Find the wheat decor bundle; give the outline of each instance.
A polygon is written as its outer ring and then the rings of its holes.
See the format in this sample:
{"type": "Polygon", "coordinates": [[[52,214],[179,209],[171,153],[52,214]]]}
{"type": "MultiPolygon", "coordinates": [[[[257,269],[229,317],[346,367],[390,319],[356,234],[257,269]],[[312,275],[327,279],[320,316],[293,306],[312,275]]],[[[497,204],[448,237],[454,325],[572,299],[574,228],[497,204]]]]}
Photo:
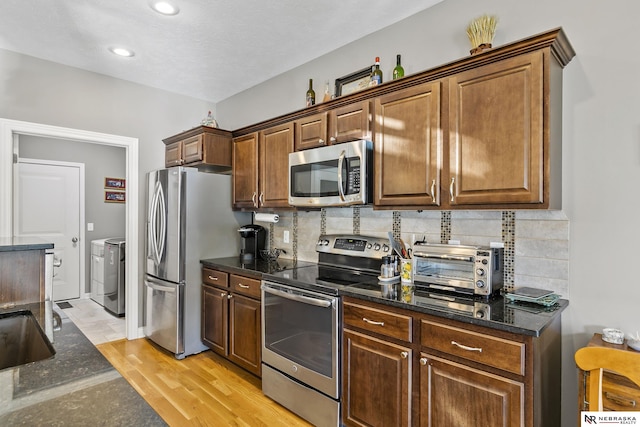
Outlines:
{"type": "Polygon", "coordinates": [[[467,33],[472,47],[471,52],[472,55],[480,52],[485,49],[491,48],[491,43],[495,34],[495,32],[498,20],[496,16],[484,15],[470,22],[467,28],[467,33]]]}

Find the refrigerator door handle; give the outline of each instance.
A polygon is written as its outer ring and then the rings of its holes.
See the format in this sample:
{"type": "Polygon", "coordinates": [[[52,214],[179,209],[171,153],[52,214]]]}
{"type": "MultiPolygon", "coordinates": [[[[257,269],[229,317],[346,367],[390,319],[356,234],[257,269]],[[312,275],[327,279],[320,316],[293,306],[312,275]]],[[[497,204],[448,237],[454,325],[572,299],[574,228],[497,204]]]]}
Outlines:
{"type": "Polygon", "coordinates": [[[165,286],[153,281],[149,280],[145,280],[145,285],[152,289],[157,290],[163,292],[175,293],[177,289],[176,285],[172,286],[165,286]]]}
{"type": "Polygon", "coordinates": [[[152,253],[155,263],[159,265],[164,254],[166,231],[166,215],[165,211],[166,207],[164,199],[164,193],[159,181],[156,183],[152,200],[150,224],[151,224],[150,239],[150,243],[152,247],[152,253]]]}

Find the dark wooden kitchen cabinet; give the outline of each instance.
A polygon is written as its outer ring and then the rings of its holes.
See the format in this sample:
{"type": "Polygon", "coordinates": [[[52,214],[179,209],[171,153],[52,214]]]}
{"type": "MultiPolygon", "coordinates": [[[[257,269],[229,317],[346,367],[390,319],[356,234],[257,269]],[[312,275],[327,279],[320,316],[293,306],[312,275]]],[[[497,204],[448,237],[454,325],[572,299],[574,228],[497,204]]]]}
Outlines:
{"type": "Polygon", "coordinates": [[[366,426],[407,426],[412,424],[411,404],[412,388],[412,368],[413,350],[408,346],[412,339],[412,321],[411,317],[389,311],[379,306],[346,300],[343,304],[343,321],[344,325],[342,355],[343,424],[347,425],[366,426]]]}
{"type": "Polygon", "coordinates": [[[449,202],[451,206],[466,205],[541,204],[549,198],[544,196],[545,164],[549,162],[549,156],[545,157],[545,136],[549,104],[544,82],[545,61],[543,52],[538,51],[504,60],[453,75],[449,80],[449,178],[449,202]]]}
{"type": "Polygon", "coordinates": [[[537,337],[504,331],[350,297],[344,297],[342,302],[343,322],[342,376],[343,388],[343,424],[351,426],[386,425],[400,426],[415,425],[473,427],[481,425],[493,426],[560,427],[560,398],[561,359],[560,320],[555,318],[537,337]]]}
{"type": "Polygon", "coordinates": [[[524,384],[510,379],[426,353],[421,353],[420,358],[420,415],[421,425],[438,426],[494,426],[517,427],[525,425],[524,418],[524,384]]]}
{"type": "Polygon", "coordinates": [[[292,122],[235,138],[233,142],[233,208],[254,210],[268,208],[278,208],[289,207],[288,200],[288,155],[294,150],[294,126],[292,122]]]}
{"type": "Polygon", "coordinates": [[[294,151],[294,127],[293,123],[288,123],[283,125],[277,126],[261,131],[259,135],[259,185],[258,208],[278,208],[289,207],[288,198],[288,155],[294,151]]]}
{"type": "Polygon", "coordinates": [[[331,109],[327,112],[319,113],[304,117],[295,121],[295,151],[363,139],[371,140],[371,114],[370,101],[362,101],[331,109]]]}
{"type": "Polygon", "coordinates": [[[407,347],[349,330],[345,330],[343,336],[343,424],[348,425],[390,426],[390,427],[411,425],[411,361],[412,350],[407,347]]]}
{"type": "Polygon", "coordinates": [[[261,376],[261,320],[260,281],[255,279],[211,269],[203,268],[202,303],[202,329],[201,334],[203,343],[215,352],[231,361],[257,376],[261,376]]]}
{"type": "Polygon", "coordinates": [[[301,118],[295,122],[295,151],[297,151],[329,145],[328,136],[328,112],[324,112],[301,118]]]}
{"type": "Polygon", "coordinates": [[[232,134],[230,131],[204,126],[200,126],[162,140],[165,144],[165,167],[180,166],[192,166],[204,171],[223,173],[230,173],[232,165],[232,134]]]}
{"type": "Polygon", "coordinates": [[[374,204],[378,207],[438,206],[440,202],[440,168],[442,161],[442,145],[440,125],[441,111],[441,83],[438,81],[395,92],[376,98],[375,103],[374,204]]]}
{"type": "Polygon", "coordinates": [[[259,165],[258,160],[258,132],[234,138],[233,142],[233,168],[232,179],[233,209],[256,209],[258,205],[258,169],[259,165]]]}

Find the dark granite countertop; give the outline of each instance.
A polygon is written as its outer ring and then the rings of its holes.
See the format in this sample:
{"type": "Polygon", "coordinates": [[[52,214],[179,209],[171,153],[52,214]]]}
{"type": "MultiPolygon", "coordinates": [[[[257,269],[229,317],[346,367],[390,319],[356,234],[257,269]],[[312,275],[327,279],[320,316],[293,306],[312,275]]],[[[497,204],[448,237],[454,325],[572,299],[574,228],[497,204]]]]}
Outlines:
{"type": "Polygon", "coordinates": [[[47,242],[40,239],[34,238],[6,237],[7,238],[0,238],[0,252],[12,251],[50,249],[54,248],[54,244],[50,242],[47,242]]]}
{"type": "Polygon", "coordinates": [[[351,297],[418,312],[467,323],[518,334],[533,336],[539,336],[542,332],[568,305],[568,301],[562,299],[555,305],[551,307],[527,303],[513,303],[500,296],[489,299],[462,298],[455,296],[424,291],[418,287],[410,286],[404,286],[400,283],[385,283],[377,282],[345,287],[340,290],[340,295],[351,297]]]}
{"type": "Polygon", "coordinates": [[[262,279],[263,274],[270,274],[281,271],[288,270],[298,267],[309,265],[315,265],[315,263],[300,261],[295,261],[291,259],[281,258],[273,262],[268,262],[258,259],[250,263],[241,263],[239,255],[234,257],[207,259],[201,260],[201,264],[205,267],[260,280],[262,279]]]}
{"type": "MultiPolygon", "coordinates": [[[[78,425],[141,426],[158,426],[167,425],[162,419],[118,372],[62,311],[55,307],[55,311],[60,317],[60,329],[53,332],[55,355],[51,358],[0,371],[0,425],[5,426],[27,425],[32,426],[74,426],[78,425]]],[[[1,312],[31,310],[38,321],[42,320],[45,303],[2,308],[1,312]]]]}

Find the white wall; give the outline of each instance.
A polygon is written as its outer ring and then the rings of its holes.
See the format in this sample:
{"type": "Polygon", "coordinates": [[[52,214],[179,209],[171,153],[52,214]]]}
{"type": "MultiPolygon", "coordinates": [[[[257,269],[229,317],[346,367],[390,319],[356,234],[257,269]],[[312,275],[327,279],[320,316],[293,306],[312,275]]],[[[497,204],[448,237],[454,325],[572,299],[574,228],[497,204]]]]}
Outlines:
{"type": "MultiPolygon", "coordinates": [[[[162,139],[198,125],[210,109],[215,112],[214,106],[207,102],[73,68],[0,49],[0,118],[10,119],[138,138],[139,142],[139,212],[144,213],[145,194],[145,176],[148,171],[164,167],[164,146],[162,139]]],[[[138,218],[139,242],[138,270],[141,276],[145,270],[142,264],[144,247],[144,214],[138,218]]],[[[142,326],[142,296],[140,292],[138,325],[142,326]]],[[[142,291],[141,277],[137,287],[142,291]]]]}
{"type": "MultiPolygon", "coordinates": [[[[640,226],[637,219],[640,208],[640,192],[636,190],[640,179],[640,86],[637,82],[640,60],[635,32],[640,3],[635,0],[608,2],[592,0],[482,0],[447,0],[430,9],[279,76],[265,83],[218,103],[218,117],[234,129],[302,108],[308,77],[318,82],[335,79],[372,63],[375,56],[380,56],[385,78],[390,76],[396,54],[400,52],[407,75],[467,56],[469,47],[464,28],[470,20],[485,13],[497,14],[500,20],[493,45],[499,45],[518,40],[559,26],[563,27],[577,54],[564,70],[563,109],[563,212],[530,218],[518,211],[518,218],[535,223],[528,229],[524,250],[538,247],[556,254],[567,253],[561,237],[557,246],[536,246],[535,220],[558,221],[561,235],[569,235],[569,282],[567,290],[570,305],[563,315],[563,426],[571,426],[576,424],[577,380],[573,355],[576,349],[586,344],[591,335],[606,326],[618,327],[629,333],[640,330],[640,286],[633,270],[637,260],[636,248],[640,238],[640,226]]],[[[302,213],[299,219],[299,231],[305,225],[318,223],[312,213],[302,213]]],[[[553,268],[553,264],[540,259],[540,268],[553,268]]],[[[516,280],[531,280],[516,274],[516,280]]],[[[308,246],[306,242],[298,242],[299,248],[308,246]]],[[[316,92],[323,90],[323,85],[317,85],[316,92]]]]}

